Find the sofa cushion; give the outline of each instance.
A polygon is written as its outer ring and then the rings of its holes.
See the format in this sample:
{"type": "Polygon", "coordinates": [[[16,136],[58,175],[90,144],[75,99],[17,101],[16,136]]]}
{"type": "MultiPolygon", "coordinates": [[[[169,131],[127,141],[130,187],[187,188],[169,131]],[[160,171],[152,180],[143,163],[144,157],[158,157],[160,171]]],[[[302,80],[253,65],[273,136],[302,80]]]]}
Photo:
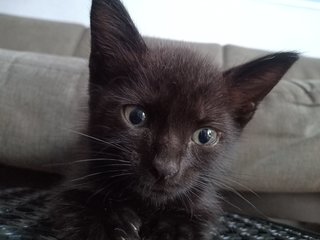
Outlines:
{"type": "Polygon", "coordinates": [[[53,169],[45,164],[56,162],[71,161],[70,156],[74,156],[72,150],[76,144],[77,137],[68,130],[83,129],[81,125],[84,121],[86,116],[85,111],[87,96],[86,90],[88,78],[87,61],[82,59],[61,57],[24,52],[18,52],[0,49],[0,154],[0,163],[9,164],[15,166],[42,169],[53,169]]]}
{"type": "Polygon", "coordinates": [[[318,79],[300,79],[282,80],[265,99],[261,104],[253,119],[246,127],[237,150],[237,154],[232,168],[233,178],[238,179],[243,185],[247,186],[256,191],[271,192],[320,192],[320,180],[319,176],[320,170],[319,154],[320,138],[320,78],[318,79]]]}
{"type": "Polygon", "coordinates": [[[73,55],[76,57],[78,57],[88,59],[90,54],[90,45],[91,47],[90,40],[91,42],[90,33],[91,35],[90,30],[89,28],[86,28],[83,33],[80,40],[79,41],[77,46],[75,50],[73,55]]]}

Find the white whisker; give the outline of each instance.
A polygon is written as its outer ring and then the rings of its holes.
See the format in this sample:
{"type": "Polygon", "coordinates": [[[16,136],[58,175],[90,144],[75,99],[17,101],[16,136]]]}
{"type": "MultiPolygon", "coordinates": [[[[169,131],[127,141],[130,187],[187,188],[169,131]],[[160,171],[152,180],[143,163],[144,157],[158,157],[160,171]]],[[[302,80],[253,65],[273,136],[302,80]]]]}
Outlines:
{"type": "Polygon", "coordinates": [[[115,175],[109,177],[109,178],[113,178],[122,176],[133,175],[133,173],[125,173],[121,174],[115,175]]]}
{"type": "Polygon", "coordinates": [[[105,172],[97,172],[99,173],[95,173],[91,174],[81,177],[74,179],[71,180],[71,182],[80,181],[91,177],[103,174],[105,174],[105,172]]]}
{"type": "Polygon", "coordinates": [[[105,144],[116,148],[122,151],[129,153],[132,153],[128,150],[130,149],[125,148],[125,147],[114,143],[108,142],[104,140],[97,138],[93,136],[88,135],[84,133],[79,132],[74,130],[69,129],[68,131],[69,131],[74,133],[88,138],[105,144]]]}

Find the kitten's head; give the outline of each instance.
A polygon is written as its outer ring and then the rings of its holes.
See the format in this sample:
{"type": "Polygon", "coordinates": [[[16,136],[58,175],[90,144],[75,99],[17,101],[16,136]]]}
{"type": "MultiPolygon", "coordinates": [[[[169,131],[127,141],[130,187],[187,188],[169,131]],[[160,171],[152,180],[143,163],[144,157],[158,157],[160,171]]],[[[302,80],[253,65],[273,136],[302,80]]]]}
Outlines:
{"type": "Polygon", "coordinates": [[[105,160],[91,163],[90,168],[94,171],[105,172],[97,178],[96,183],[138,193],[142,198],[160,201],[164,201],[192,191],[200,191],[204,184],[215,181],[223,171],[230,148],[243,128],[252,117],[259,103],[277,83],[283,75],[298,58],[297,54],[289,52],[273,54],[223,72],[218,69],[209,61],[186,48],[162,46],[148,48],[132,22],[128,14],[121,3],[115,0],[93,0],[91,19],[92,49],[90,61],[90,112],[89,135],[102,141],[91,141],[92,158],[105,160]]]}

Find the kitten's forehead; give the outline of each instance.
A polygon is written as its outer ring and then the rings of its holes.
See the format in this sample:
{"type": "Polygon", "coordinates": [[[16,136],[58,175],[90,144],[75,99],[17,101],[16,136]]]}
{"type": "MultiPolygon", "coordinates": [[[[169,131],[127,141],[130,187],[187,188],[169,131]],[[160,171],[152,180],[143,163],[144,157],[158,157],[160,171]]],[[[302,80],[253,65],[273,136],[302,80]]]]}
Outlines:
{"type": "Polygon", "coordinates": [[[189,85],[190,84],[214,84],[214,81],[220,79],[222,75],[221,71],[207,58],[205,56],[201,55],[193,49],[185,47],[177,46],[160,46],[162,45],[151,48],[145,56],[145,60],[148,68],[153,71],[157,71],[157,73],[165,75],[166,74],[170,76],[175,77],[177,81],[180,79],[184,81],[190,81],[189,85]]]}
{"type": "Polygon", "coordinates": [[[223,82],[222,73],[214,64],[204,57],[187,48],[163,48],[159,47],[151,50],[149,56],[146,57],[147,63],[146,71],[151,85],[161,91],[161,97],[167,96],[169,98],[182,101],[188,100],[187,102],[206,100],[211,100],[208,102],[213,102],[215,98],[220,96],[225,91],[223,82]]]}
{"type": "Polygon", "coordinates": [[[175,116],[179,118],[196,118],[200,120],[211,118],[222,110],[221,105],[223,105],[226,90],[224,85],[221,71],[205,58],[186,48],[180,48],[157,47],[150,50],[145,59],[145,67],[143,77],[147,78],[147,87],[149,91],[146,91],[139,96],[144,100],[144,104],[156,108],[164,114],[175,116]]]}

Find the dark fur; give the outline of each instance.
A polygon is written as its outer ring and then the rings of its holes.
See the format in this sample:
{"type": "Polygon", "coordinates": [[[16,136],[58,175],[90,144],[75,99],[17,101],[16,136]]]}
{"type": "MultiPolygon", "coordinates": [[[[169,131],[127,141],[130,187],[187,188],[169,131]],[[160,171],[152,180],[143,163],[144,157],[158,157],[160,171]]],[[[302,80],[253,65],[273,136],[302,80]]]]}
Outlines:
{"type": "Polygon", "coordinates": [[[224,72],[218,69],[205,59],[189,49],[173,46],[147,47],[121,3],[116,0],[94,0],[91,13],[92,48],[90,60],[90,67],[88,141],[88,159],[106,159],[83,162],[77,168],[75,163],[73,178],[78,178],[72,183],[66,182],[57,195],[52,217],[62,239],[74,240],[127,239],[182,239],[191,240],[210,239],[214,224],[220,211],[218,191],[222,177],[229,162],[228,155],[246,123],[251,119],[258,104],[280,79],[287,70],[298,58],[296,53],[279,53],[267,56],[224,72]],[[125,121],[121,113],[123,106],[132,104],[142,106],[147,114],[147,123],[142,127],[131,127],[125,121]],[[220,133],[220,141],[214,146],[200,146],[191,141],[192,133],[202,127],[211,127],[220,133]],[[174,170],[179,170],[175,175],[169,178],[160,177],[174,170]]]}

